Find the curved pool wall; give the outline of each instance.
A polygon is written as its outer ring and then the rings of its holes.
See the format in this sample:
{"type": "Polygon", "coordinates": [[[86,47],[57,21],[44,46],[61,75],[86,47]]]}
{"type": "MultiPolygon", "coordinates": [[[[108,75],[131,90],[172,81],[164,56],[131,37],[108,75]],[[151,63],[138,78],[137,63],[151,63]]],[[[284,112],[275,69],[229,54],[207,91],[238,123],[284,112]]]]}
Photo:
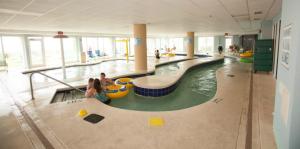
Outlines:
{"type": "MultiPolygon", "coordinates": [[[[141,87],[136,85],[133,81],[134,89],[135,94],[142,96],[157,97],[164,96],[169,94],[173,92],[177,87],[182,77],[184,77],[185,74],[191,70],[195,69],[200,66],[213,64],[217,63],[222,62],[224,61],[223,57],[222,59],[217,59],[207,62],[200,62],[194,65],[192,65],[186,69],[184,71],[178,78],[176,78],[175,82],[171,82],[173,83],[169,85],[169,86],[161,88],[160,86],[157,86],[157,88],[151,88],[141,87]]],[[[165,73],[165,75],[160,75],[160,77],[164,77],[168,76],[173,77],[165,73]]],[[[170,64],[174,64],[174,62],[170,64]]],[[[157,75],[156,73],[155,71],[155,75],[157,75]]],[[[141,77],[140,79],[142,79],[141,77]]]]}

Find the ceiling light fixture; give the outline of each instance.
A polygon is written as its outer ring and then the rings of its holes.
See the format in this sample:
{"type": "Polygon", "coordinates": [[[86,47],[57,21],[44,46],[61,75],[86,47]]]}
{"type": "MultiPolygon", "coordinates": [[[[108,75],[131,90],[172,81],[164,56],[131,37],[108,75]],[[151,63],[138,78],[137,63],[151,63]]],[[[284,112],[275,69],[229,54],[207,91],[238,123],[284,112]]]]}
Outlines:
{"type": "Polygon", "coordinates": [[[230,33],[225,33],[224,36],[226,38],[228,38],[233,37],[228,34],[230,33]]]}
{"type": "Polygon", "coordinates": [[[68,36],[64,35],[62,31],[58,31],[57,33],[58,34],[52,37],[54,38],[68,38],[68,36]]]}

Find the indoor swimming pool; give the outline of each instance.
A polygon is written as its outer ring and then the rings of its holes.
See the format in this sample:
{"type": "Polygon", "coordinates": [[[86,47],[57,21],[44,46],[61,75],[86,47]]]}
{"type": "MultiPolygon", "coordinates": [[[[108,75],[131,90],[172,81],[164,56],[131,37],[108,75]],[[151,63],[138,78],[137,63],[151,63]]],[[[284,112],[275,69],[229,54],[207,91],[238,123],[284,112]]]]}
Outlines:
{"type": "MultiPolygon", "coordinates": [[[[178,87],[172,92],[166,96],[156,97],[147,97],[136,95],[132,88],[128,95],[122,98],[117,99],[113,99],[109,106],[125,109],[143,111],[167,111],[183,109],[201,104],[213,98],[216,92],[217,86],[216,75],[216,71],[220,68],[235,61],[227,57],[224,61],[220,61],[218,62],[201,65],[195,67],[186,72],[178,83],[178,87]]],[[[58,93],[54,98],[52,102],[56,102],[79,99],[80,98],[84,98],[84,95],[77,91],[72,90],[58,93]]],[[[157,67],[155,71],[155,75],[167,75],[172,73],[176,73],[180,66],[181,61],[168,64],[157,67]]]]}
{"type": "MultiPolygon", "coordinates": [[[[139,96],[135,94],[132,89],[127,96],[123,98],[112,100],[110,106],[125,109],[135,110],[142,111],[167,111],[183,109],[201,104],[213,98],[216,92],[217,87],[216,74],[217,69],[218,69],[229,63],[232,60],[226,59],[224,63],[223,62],[219,62],[212,64],[208,64],[202,65],[192,69],[185,74],[180,81],[178,87],[171,93],[165,96],[159,97],[151,97],[139,96]]],[[[179,62],[161,66],[155,71],[155,75],[168,75],[168,73],[174,73],[178,67],[179,62]]]]}

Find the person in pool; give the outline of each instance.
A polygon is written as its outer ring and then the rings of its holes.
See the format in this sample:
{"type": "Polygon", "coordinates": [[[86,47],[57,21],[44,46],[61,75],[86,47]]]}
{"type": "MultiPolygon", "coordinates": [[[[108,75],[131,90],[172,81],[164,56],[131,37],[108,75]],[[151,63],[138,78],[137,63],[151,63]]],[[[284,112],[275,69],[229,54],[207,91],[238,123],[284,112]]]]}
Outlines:
{"type": "Polygon", "coordinates": [[[105,73],[101,73],[100,76],[100,80],[101,86],[105,88],[106,86],[114,84],[113,83],[113,81],[111,79],[107,78],[106,79],[106,74],[105,73]]]}
{"type": "Polygon", "coordinates": [[[95,79],[94,82],[95,95],[94,93],[95,98],[103,103],[108,105],[108,103],[109,105],[111,101],[112,100],[107,97],[105,92],[101,86],[100,80],[99,79],[95,79]]]}
{"type": "Polygon", "coordinates": [[[159,50],[156,49],[155,51],[155,55],[156,59],[160,59],[160,55],[159,50]]]}
{"type": "Polygon", "coordinates": [[[85,97],[89,98],[94,97],[94,95],[96,91],[94,88],[94,79],[93,78],[89,78],[87,87],[86,88],[85,97]]]}

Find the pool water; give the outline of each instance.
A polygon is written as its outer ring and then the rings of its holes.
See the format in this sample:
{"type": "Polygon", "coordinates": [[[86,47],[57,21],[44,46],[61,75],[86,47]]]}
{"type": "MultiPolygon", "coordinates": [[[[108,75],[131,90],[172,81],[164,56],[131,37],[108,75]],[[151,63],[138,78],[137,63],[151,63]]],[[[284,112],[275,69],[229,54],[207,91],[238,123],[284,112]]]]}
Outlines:
{"type": "MultiPolygon", "coordinates": [[[[127,96],[123,98],[117,99],[113,99],[110,105],[111,106],[119,108],[126,109],[144,111],[166,111],[183,109],[201,104],[213,98],[216,92],[217,87],[216,74],[216,70],[232,62],[233,61],[229,59],[225,59],[224,63],[222,62],[217,63],[213,64],[203,65],[189,71],[183,76],[179,83],[178,87],[171,93],[165,96],[159,97],[145,97],[136,95],[132,89],[127,96]]],[[[173,63],[167,65],[161,66],[155,70],[156,75],[165,75],[168,73],[172,73],[178,69],[178,63],[173,63]]]]}
{"type": "Polygon", "coordinates": [[[175,63],[173,63],[165,65],[160,66],[155,69],[155,75],[165,75],[169,74],[174,73],[179,69],[179,67],[178,63],[181,63],[179,62],[175,63]]]}

